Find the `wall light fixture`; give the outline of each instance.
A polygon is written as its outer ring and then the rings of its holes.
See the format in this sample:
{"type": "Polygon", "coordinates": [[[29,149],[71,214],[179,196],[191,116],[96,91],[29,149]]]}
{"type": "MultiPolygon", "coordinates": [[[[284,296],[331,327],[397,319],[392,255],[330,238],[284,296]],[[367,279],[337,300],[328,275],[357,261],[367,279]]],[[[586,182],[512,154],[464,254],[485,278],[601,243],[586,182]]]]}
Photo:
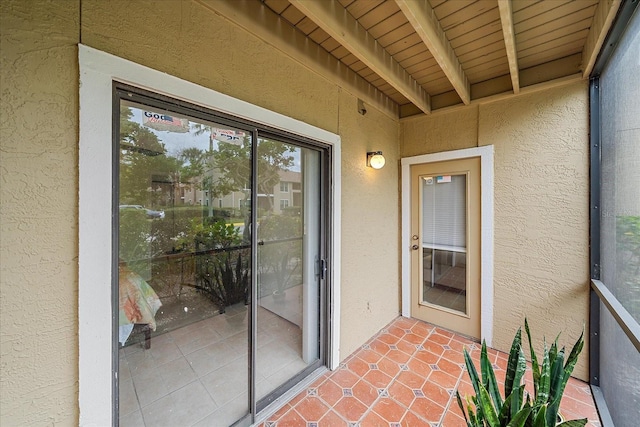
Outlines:
{"type": "Polygon", "coordinates": [[[385,159],[382,153],[382,151],[375,151],[373,152],[367,152],[367,166],[376,169],[381,169],[385,164],[385,159]]]}

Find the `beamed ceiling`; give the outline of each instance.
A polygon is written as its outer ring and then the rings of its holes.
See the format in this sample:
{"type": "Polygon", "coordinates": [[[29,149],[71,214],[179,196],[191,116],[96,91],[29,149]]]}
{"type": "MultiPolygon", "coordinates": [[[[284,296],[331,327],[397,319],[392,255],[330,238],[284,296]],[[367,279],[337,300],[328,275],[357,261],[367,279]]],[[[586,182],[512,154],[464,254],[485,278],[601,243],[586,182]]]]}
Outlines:
{"type": "Polygon", "coordinates": [[[245,28],[325,77],[337,80],[367,102],[374,102],[398,117],[427,114],[442,108],[467,104],[498,95],[515,94],[548,83],[588,77],[607,32],[620,6],[620,0],[300,0],[199,0],[206,6],[245,28]]]}

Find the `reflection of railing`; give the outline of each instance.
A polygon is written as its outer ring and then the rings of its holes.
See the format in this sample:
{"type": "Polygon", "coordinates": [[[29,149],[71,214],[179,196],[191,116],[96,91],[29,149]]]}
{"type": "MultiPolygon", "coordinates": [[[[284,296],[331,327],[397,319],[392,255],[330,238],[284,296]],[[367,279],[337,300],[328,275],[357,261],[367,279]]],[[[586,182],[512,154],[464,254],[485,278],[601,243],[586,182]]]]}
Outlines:
{"type": "Polygon", "coordinates": [[[261,246],[266,245],[270,245],[280,243],[295,241],[301,241],[303,237],[291,237],[293,238],[281,239],[276,239],[264,241],[265,240],[260,240],[257,244],[261,246]]]}
{"type": "MultiPolygon", "coordinates": [[[[236,246],[163,254],[148,258],[129,260],[127,264],[142,265],[149,273],[147,277],[160,298],[176,297],[180,298],[185,288],[194,289],[204,294],[220,307],[222,313],[227,306],[240,302],[248,302],[251,262],[251,245],[245,244],[236,246]]],[[[301,283],[302,236],[289,238],[259,241],[258,266],[259,292],[264,294],[279,290],[283,290],[301,283]]]]}
{"type": "Polygon", "coordinates": [[[251,245],[239,245],[229,247],[208,249],[186,252],[167,253],[150,258],[126,261],[121,261],[122,264],[147,266],[144,268],[151,273],[149,279],[160,298],[173,297],[180,297],[185,287],[191,288],[203,293],[220,307],[220,311],[224,313],[225,307],[240,302],[247,302],[249,279],[251,245]]]}

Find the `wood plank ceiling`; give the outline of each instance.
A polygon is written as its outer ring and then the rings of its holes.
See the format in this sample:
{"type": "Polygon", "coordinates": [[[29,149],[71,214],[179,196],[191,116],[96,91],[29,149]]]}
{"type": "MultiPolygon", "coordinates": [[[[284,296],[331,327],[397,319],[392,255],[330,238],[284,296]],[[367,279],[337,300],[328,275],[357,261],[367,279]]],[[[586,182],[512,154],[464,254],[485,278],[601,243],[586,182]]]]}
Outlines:
{"type": "Polygon", "coordinates": [[[620,0],[254,0],[242,10],[247,10],[258,5],[277,18],[276,23],[294,28],[296,37],[304,37],[304,43],[323,50],[397,106],[398,116],[403,117],[431,112],[446,107],[466,104],[493,95],[518,92],[530,86],[575,76],[588,77],[603,40],[620,5],[620,0]]]}

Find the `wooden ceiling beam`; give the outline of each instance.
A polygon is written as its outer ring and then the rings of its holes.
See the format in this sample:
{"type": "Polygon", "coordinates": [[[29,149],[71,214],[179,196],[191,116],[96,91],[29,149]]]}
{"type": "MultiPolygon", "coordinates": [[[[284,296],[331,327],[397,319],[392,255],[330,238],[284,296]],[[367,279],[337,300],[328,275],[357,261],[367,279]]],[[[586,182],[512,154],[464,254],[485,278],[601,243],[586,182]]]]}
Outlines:
{"type": "Polygon", "coordinates": [[[513,20],[513,16],[511,0],[498,0],[499,11],[502,28],[508,61],[513,91],[515,95],[520,92],[519,70],[517,56],[516,44],[513,20]]]}
{"type": "Polygon", "coordinates": [[[469,104],[471,100],[470,89],[470,84],[467,77],[436,16],[428,1],[429,0],[414,1],[416,0],[395,0],[398,5],[438,63],[441,68],[464,103],[469,104]]]}
{"type": "Polygon", "coordinates": [[[376,107],[390,118],[397,118],[399,114],[399,105],[333,56],[323,47],[311,41],[301,32],[277,15],[264,4],[253,0],[196,0],[197,2],[269,44],[277,50],[290,57],[328,81],[334,83],[353,95],[376,107]]]}
{"type": "Polygon", "coordinates": [[[621,4],[621,0],[600,0],[596,9],[593,19],[582,54],[582,61],[583,77],[586,78],[590,75],[602,46],[621,4]]]}
{"type": "Polygon", "coordinates": [[[429,96],[426,92],[398,63],[356,20],[337,0],[310,1],[300,0],[289,0],[292,4],[365,64],[424,112],[429,114],[431,109],[429,96]]]}

